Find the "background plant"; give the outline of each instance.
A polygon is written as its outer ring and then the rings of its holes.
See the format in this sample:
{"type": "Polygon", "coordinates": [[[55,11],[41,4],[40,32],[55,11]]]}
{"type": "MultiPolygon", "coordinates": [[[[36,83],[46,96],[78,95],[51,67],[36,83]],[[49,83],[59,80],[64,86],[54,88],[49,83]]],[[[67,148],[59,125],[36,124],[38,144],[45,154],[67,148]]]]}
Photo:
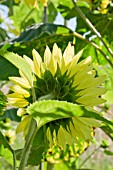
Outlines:
{"type": "MultiPolygon", "coordinates": [[[[104,97],[108,101],[103,105],[96,108],[101,111],[110,119],[112,119],[112,113],[111,108],[113,101],[113,80],[112,76],[113,62],[113,52],[112,37],[113,39],[112,30],[112,1],[103,1],[105,0],[97,1],[85,1],[78,0],[77,2],[71,1],[48,1],[48,5],[43,7],[43,3],[38,1],[37,2],[38,5],[34,7],[34,2],[29,6],[29,1],[25,1],[17,2],[12,0],[10,1],[1,1],[1,5],[3,5],[8,8],[8,14],[7,19],[4,19],[4,15],[1,15],[0,21],[1,23],[0,34],[1,48],[16,53],[20,55],[26,54],[27,56],[32,57],[31,52],[34,47],[42,57],[47,44],[51,49],[54,43],[57,43],[63,52],[69,41],[73,44],[75,49],[75,54],[79,51],[84,48],[83,53],[83,59],[90,55],[92,56],[95,68],[98,76],[106,74],[107,76],[105,83],[106,88],[107,92],[104,97]],[[59,25],[54,23],[56,16],[60,13],[64,19],[64,25],[59,25]],[[75,16],[72,29],[68,28],[69,26],[69,20],[73,18],[75,16]]],[[[9,76],[19,76],[18,69],[6,60],[5,58],[1,57],[0,60],[0,72],[1,86],[2,88],[3,81],[7,81],[9,76]]],[[[13,121],[20,121],[20,117],[19,119],[18,116],[15,116],[16,111],[14,108],[9,110],[5,111],[5,115],[1,116],[1,124],[5,125],[2,121],[8,118],[13,121]]],[[[113,131],[112,126],[104,124],[101,128],[110,138],[112,141],[113,137],[112,138],[113,131]]],[[[66,162],[68,167],[74,166],[75,161],[66,162]]],[[[112,149],[104,153],[112,156],[112,149]]],[[[4,138],[1,137],[3,143],[5,147],[7,143],[4,143],[4,138]]],[[[108,167],[112,169],[112,164],[108,167]]],[[[96,143],[98,144],[100,149],[101,144],[99,146],[99,142],[96,143]]],[[[11,128],[16,125],[11,125],[11,128]]],[[[7,149],[11,150],[8,146],[7,149]]],[[[101,150],[99,149],[98,152],[101,150]]],[[[2,6],[1,7],[2,12],[2,6]]],[[[3,126],[2,129],[3,132],[3,126]]]]}

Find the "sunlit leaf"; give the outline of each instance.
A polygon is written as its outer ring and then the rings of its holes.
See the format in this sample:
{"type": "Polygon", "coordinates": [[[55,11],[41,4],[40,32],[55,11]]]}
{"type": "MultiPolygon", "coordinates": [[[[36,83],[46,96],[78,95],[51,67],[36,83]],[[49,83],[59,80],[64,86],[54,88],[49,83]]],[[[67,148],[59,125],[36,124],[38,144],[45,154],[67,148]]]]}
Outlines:
{"type": "Polygon", "coordinates": [[[31,85],[32,85],[33,78],[32,73],[32,71],[30,66],[27,62],[26,63],[24,59],[17,54],[12,53],[4,50],[0,49],[0,55],[9,61],[14,65],[20,70],[22,71],[22,72],[26,77],[31,85]]]}
{"type": "Polygon", "coordinates": [[[102,121],[109,124],[113,125],[113,122],[110,121],[101,116],[97,113],[93,111],[87,109],[83,106],[78,105],[67,102],[54,100],[43,100],[39,102],[36,102],[28,107],[27,111],[32,117],[36,119],[38,125],[38,129],[39,128],[45,124],[52,121],[65,118],[73,117],[77,116],[81,116],[85,117],[92,118],[102,121]]]}
{"type": "Polygon", "coordinates": [[[13,164],[13,157],[15,153],[14,152],[14,151],[6,139],[0,131],[0,156],[4,157],[6,160],[9,159],[8,162],[11,164],[13,164]]]}

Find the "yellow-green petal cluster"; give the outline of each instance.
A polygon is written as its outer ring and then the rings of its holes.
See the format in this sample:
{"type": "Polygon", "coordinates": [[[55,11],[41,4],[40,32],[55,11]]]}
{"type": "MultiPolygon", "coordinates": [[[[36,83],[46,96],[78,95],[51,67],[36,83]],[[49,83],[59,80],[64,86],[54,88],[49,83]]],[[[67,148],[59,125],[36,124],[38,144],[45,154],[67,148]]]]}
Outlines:
{"type": "MultiPolygon", "coordinates": [[[[32,53],[33,55],[33,60],[26,56],[24,56],[24,59],[29,63],[32,68],[33,72],[35,75],[34,82],[34,86],[36,98],[36,100],[40,100],[40,98],[47,97],[53,98],[62,101],[67,101],[87,106],[95,106],[95,105],[103,103],[105,101],[100,96],[105,93],[105,89],[100,86],[105,78],[105,76],[97,77],[96,78],[96,73],[91,62],[91,57],[89,57],[79,62],[79,58],[80,58],[82,53],[81,51],[76,55],[74,55],[74,47],[69,43],[63,54],[62,53],[60,48],[55,44],[54,44],[52,52],[52,54],[50,50],[47,46],[44,55],[44,60],[43,62],[42,58],[37,51],[33,49],[32,53]]],[[[25,76],[20,71],[20,77],[12,77],[8,78],[16,85],[11,86],[11,90],[15,93],[13,93],[9,95],[8,96],[9,103],[16,107],[23,107],[27,106],[31,101],[32,104],[32,96],[30,101],[30,99],[29,99],[32,94],[31,89],[32,88],[25,76]]]]}
{"type": "MultiPolygon", "coordinates": [[[[29,84],[29,82],[20,70],[20,77],[10,77],[9,79],[15,84],[11,86],[12,93],[8,95],[8,100],[10,105],[14,106],[19,108],[18,113],[19,116],[23,116],[26,112],[26,107],[31,103],[42,100],[47,100],[49,99],[54,100],[65,101],[74,103],[90,107],[92,107],[102,103],[106,101],[101,97],[106,91],[101,85],[105,78],[105,76],[97,77],[95,71],[91,62],[91,56],[81,61],[79,61],[82,54],[82,51],[75,55],[74,52],[74,47],[69,43],[64,52],[62,53],[60,48],[54,43],[52,53],[47,45],[44,53],[44,57],[41,57],[39,53],[33,48],[32,54],[33,56],[33,60],[26,56],[23,56],[24,60],[28,63],[32,70],[34,76],[34,80],[33,87],[29,84]]],[[[61,125],[59,125],[59,130],[57,133],[52,131],[50,127],[48,126],[46,134],[51,146],[53,143],[53,138],[58,145],[64,147],[65,143],[72,144],[73,142],[78,140],[77,137],[86,141],[92,139],[92,126],[97,127],[100,125],[92,119],[81,118],[75,117],[69,123],[68,130],[61,125]]],[[[17,132],[24,131],[24,134],[26,134],[29,126],[30,116],[26,115],[23,119],[19,126],[18,125],[17,132]]]]}

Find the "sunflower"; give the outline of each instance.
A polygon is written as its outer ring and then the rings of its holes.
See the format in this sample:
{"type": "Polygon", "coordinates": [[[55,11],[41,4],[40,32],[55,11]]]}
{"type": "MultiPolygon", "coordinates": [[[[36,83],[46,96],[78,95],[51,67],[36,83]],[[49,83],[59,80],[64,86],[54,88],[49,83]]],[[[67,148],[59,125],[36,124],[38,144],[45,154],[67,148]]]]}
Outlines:
{"type": "MultiPolygon", "coordinates": [[[[7,95],[9,104],[15,107],[19,107],[18,115],[23,117],[22,120],[17,129],[17,133],[18,132],[24,131],[24,135],[26,135],[28,131],[28,126],[30,118],[30,115],[26,115],[26,109],[29,104],[36,102],[34,101],[51,100],[65,101],[81,105],[83,105],[88,107],[92,107],[98,104],[105,102],[105,100],[101,98],[101,95],[105,93],[105,89],[101,85],[106,76],[96,77],[96,73],[91,62],[91,56],[79,62],[79,60],[82,54],[82,51],[75,55],[74,54],[74,47],[69,43],[65,50],[63,55],[60,48],[54,43],[52,53],[47,45],[43,59],[35,49],[32,50],[33,60],[28,57],[24,55],[23,57],[25,61],[29,64],[32,69],[33,74],[34,78],[33,86],[31,85],[23,73],[20,70],[20,77],[10,77],[9,79],[15,84],[10,87],[13,92],[14,93],[7,95]]],[[[86,141],[90,140],[92,137],[92,131],[93,131],[91,127],[96,127],[100,125],[96,120],[89,118],[78,117],[74,117],[70,119],[60,120],[55,121],[52,123],[48,123],[46,127],[46,135],[49,142],[53,144],[55,140],[58,145],[64,147],[65,143],[71,144],[75,141],[77,142],[78,138],[82,139],[86,141]],[[69,126],[65,127],[66,121],[69,126]],[[56,133],[56,129],[60,129],[57,131],[56,133]]]]}

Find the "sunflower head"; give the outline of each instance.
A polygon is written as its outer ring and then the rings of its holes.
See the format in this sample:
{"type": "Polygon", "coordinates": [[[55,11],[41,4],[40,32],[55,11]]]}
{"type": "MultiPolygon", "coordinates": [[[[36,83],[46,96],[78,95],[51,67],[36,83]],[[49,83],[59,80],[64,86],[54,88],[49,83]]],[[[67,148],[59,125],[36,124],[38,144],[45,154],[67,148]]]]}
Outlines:
{"type": "MultiPolygon", "coordinates": [[[[105,78],[105,76],[97,77],[95,71],[91,62],[91,56],[81,61],[79,61],[82,54],[82,51],[75,55],[74,52],[74,47],[69,43],[65,50],[63,55],[60,48],[55,44],[54,44],[52,52],[50,50],[48,46],[47,46],[43,57],[42,58],[34,48],[32,52],[33,60],[26,56],[23,56],[24,60],[28,63],[32,70],[34,76],[33,85],[29,83],[29,81],[20,70],[20,77],[10,77],[10,79],[14,84],[10,89],[14,92],[8,95],[9,104],[19,108],[18,113],[19,116],[23,116],[26,112],[26,108],[30,103],[34,103],[35,101],[48,100],[52,100],[65,101],[70,102],[74,104],[83,105],[88,107],[92,107],[102,103],[106,101],[100,96],[106,91],[101,85],[105,78]]],[[[55,121],[47,125],[46,135],[51,144],[51,140],[53,137],[57,144],[64,147],[66,141],[69,145],[76,141],[80,138],[87,141],[92,138],[92,126],[98,126],[98,123],[92,119],[74,117],[76,118],[55,121]],[[61,136],[62,140],[58,137],[61,136]],[[67,128],[65,125],[67,122],[67,128]],[[72,140],[68,140],[69,137],[72,140]],[[53,127],[57,127],[56,129],[53,127]],[[58,131],[55,130],[58,129],[58,131]]],[[[17,127],[17,132],[24,131],[26,135],[28,125],[31,117],[26,115],[23,119],[18,128],[17,127]]]]}
{"type": "Polygon", "coordinates": [[[28,62],[32,69],[34,76],[34,83],[33,88],[29,83],[29,82],[26,78],[22,73],[20,70],[20,77],[10,77],[10,80],[16,84],[12,86],[11,85],[11,89],[14,93],[8,95],[8,99],[10,103],[14,106],[21,108],[23,108],[32,103],[36,101],[51,99],[62,101],[66,101],[92,107],[93,106],[103,103],[105,100],[101,98],[101,95],[105,93],[106,90],[101,86],[102,83],[105,78],[105,76],[97,77],[96,74],[95,69],[94,71],[93,66],[91,63],[91,57],[89,57],[79,62],[79,58],[81,57],[82,51],[81,51],[76,55],[74,55],[74,47],[69,43],[63,54],[56,44],[54,44],[52,54],[49,48],[47,46],[44,55],[44,62],[41,57],[36,50],[33,49],[32,53],[33,55],[33,62],[31,59],[24,55],[24,59],[28,62]]]}

